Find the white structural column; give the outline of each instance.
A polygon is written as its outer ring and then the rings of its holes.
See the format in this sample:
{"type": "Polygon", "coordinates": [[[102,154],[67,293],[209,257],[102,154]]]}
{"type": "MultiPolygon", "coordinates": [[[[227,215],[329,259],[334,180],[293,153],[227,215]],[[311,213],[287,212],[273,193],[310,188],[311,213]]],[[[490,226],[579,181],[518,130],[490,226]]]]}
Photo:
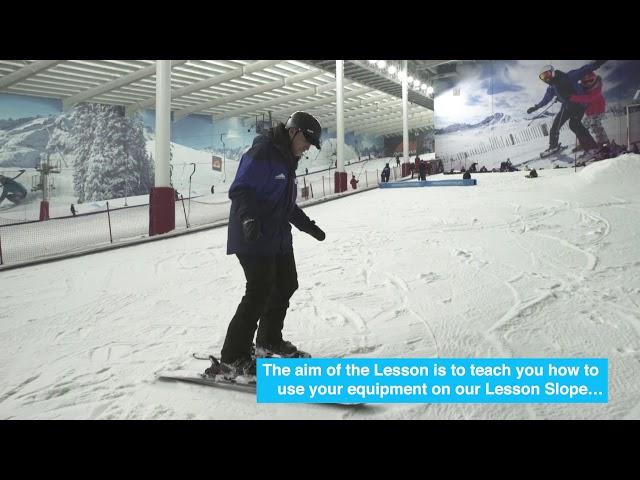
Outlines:
{"type": "Polygon", "coordinates": [[[156,106],[155,131],[156,135],[155,144],[155,187],[170,187],[169,171],[170,151],[171,98],[171,60],[157,60],[156,79],[156,106]]]}
{"type": "Polygon", "coordinates": [[[407,60],[403,60],[402,65],[402,100],[403,122],[403,158],[405,162],[409,162],[409,149],[408,120],[408,83],[407,76],[408,78],[407,60]]]}
{"type": "Polygon", "coordinates": [[[337,172],[344,172],[344,117],[343,86],[344,62],[343,60],[336,60],[336,108],[337,130],[337,172]]]}
{"type": "Polygon", "coordinates": [[[170,185],[169,167],[170,159],[171,88],[171,60],[157,60],[156,81],[156,134],[155,157],[155,186],[151,189],[149,201],[150,214],[149,219],[149,236],[166,233],[175,229],[175,191],[170,185]]]}

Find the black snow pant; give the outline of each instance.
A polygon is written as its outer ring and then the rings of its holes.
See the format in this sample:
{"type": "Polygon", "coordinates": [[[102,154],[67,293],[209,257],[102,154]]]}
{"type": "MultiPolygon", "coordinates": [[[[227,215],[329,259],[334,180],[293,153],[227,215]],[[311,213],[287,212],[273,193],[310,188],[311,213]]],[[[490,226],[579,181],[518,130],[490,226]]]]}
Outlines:
{"type": "Polygon", "coordinates": [[[239,260],[246,276],[246,291],[228,328],[220,359],[227,364],[239,358],[249,356],[253,338],[257,327],[256,343],[260,345],[277,345],[282,339],[282,331],[290,297],[298,288],[297,273],[293,251],[286,254],[261,256],[237,254],[239,260]]]}
{"type": "Polygon", "coordinates": [[[559,136],[561,127],[569,120],[569,127],[575,134],[581,147],[585,150],[589,149],[596,148],[597,144],[587,129],[582,123],[582,119],[586,108],[578,104],[571,104],[568,106],[563,104],[560,110],[554,119],[550,132],[550,141],[549,148],[552,149],[557,147],[559,143],[559,136]]]}

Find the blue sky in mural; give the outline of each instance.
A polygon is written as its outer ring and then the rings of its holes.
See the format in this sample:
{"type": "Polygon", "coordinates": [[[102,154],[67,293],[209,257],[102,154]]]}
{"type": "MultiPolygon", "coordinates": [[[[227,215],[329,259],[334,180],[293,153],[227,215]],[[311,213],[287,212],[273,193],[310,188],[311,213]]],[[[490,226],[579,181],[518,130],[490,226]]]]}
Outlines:
{"type": "MultiPolygon", "coordinates": [[[[245,126],[241,118],[232,118],[219,120],[214,123],[210,115],[190,115],[171,124],[171,138],[173,142],[193,148],[198,149],[218,148],[222,147],[221,134],[223,134],[224,145],[228,148],[235,148],[251,144],[255,136],[255,129],[250,125],[245,126]]],[[[146,110],[143,117],[145,126],[151,130],[155,131],[155,110],[146,110]]]]}
{"type": "MultiPolygon", "coordinates": [[[[498,60],[480,62],[459,67],[460,76],[457,80],[447,79],[438,85],[435,101],[436,128],[442,128],[455,123],[476,123],[495,113],[503,113],[516,119],[527,118],[526,109],[541,100],[548,86],[539,80],[538,75],[544,65],[552,64],[555,68],[567,72],[592,62],[588,60],[498,60]]],[[[633,97],[640,86],[640,61],[630,60],[610,60],[596,72],[603,78],[603,93],[608,105],[633,103],[633,97]]]]}
{"type": "Polygon", "coordinates": [[[28,117],[56,115],[60,113],[62,109],[62,104],[61,100],[38,97],[0,93],[0,119],[16,119],[28,117]]]}

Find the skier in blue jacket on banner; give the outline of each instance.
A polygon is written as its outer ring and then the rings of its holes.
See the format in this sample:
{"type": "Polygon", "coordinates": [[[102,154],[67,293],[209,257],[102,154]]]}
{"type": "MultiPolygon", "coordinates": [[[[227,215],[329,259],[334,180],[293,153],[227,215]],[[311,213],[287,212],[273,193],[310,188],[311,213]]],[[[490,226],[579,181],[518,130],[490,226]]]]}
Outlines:
{"type": "Polygon", "coordinates": [[[236,254],[246,276],[246,291],[228,327],[219,363],[215,362],[204,373],[209,376],[223,375],[227,379],[254,377],[256,373],[256,356],[309,357],[281,336],[289,300],[298,287],[297,274],[292,243],[291,224],[320,241],[325,240],[325,233],[296,205],[297,189],[295,173],[300,157],[313,145],[320,150],[321,127],[316,118],[305,112],[299,111],[292,114],[285,123],[281,123],[254,139],[253,146],[242,156],[235,179],[229,190],[231,204],[228,228],[227,254],[236,254]],[[252,344],[255,333],[256,339],[255,352],[252,344]]]}

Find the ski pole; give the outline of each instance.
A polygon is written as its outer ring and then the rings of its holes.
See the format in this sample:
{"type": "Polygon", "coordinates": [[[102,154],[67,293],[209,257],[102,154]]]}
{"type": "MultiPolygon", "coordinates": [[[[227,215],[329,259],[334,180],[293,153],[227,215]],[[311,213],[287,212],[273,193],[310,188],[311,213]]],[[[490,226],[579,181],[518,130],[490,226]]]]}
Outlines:
{"type": "Polygon", "coordinates": [[[556,100],[555,100],[541,112],[536,116],[528,123],[527,127],[531,125],[532,122],[538,118],[547,110],[552,106],[558,101],[557,97],[556,100]]]}

